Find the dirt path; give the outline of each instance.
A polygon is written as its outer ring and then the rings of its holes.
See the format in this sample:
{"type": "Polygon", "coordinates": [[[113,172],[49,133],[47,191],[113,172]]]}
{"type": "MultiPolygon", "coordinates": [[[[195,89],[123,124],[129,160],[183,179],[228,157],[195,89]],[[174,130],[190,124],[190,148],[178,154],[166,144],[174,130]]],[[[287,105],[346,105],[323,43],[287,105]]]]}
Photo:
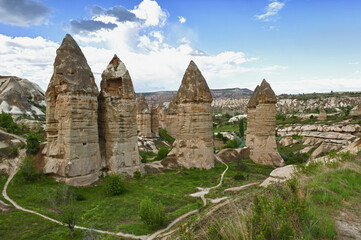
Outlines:
{"type": "Polygon", "coordinates": [[[24,143],[26,143],[26,139],[22,137],[9,133],[0,129],[0,133],[6,135],[10,136],[19,140],[23,142],[24,143]]]}
{"type": "MultiPolygon", "coordinates": [[[[177,223],[191,215],[198,213],[198,210],[194,210],[184,214],[176,219],[172,222],[165,228],[158,231],[150,235],[141,235],[139,236],[131,234],[127,234],[122,232],[114,232],[106,231],[95,229],[88,228],[80,226],[75,226],[76,229],[89,230],[99,233],[113,235],[133,239],[147,240],[151,240],[157,237],[163,233],[167,231],[177,223]]],[[[3,197],[13,205],[16,209],[33,214],[35,214],[47,220],[55,223],[61,225],[65,226],[64,224],[57,220],[47,216],[35,211],[24,208],[19,205],[7,195],[7,188],[9,184],[17,172],[17,167],[14,167],[11,172],[5,184],[4,188],[2,192],[3,197]]],[[[220,182],[215,186],[208,188],[203,188],[197,187],[200,191],[194,194],[190,194],[196,197],[200,197],[203,201],[205,207],[207,203],[205,196],[211,190],[220,187],[222,184],[224,176],[228,169],[228,165],[223,162],[220,158],[216,156],[216,160],[220,162],[226,166],[226,168],[221,175],[220,182]]]]}

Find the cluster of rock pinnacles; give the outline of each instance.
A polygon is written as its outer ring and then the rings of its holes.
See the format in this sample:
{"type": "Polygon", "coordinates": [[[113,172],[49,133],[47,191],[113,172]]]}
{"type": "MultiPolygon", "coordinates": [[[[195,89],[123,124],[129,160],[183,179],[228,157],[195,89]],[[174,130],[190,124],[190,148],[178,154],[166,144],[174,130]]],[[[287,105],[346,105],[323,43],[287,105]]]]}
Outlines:
{"type": "MultiPolygon", "coordinates": [[[[57,50],[54,65],[54,71],[46,93],[46,122],[47,144],[43,152],[45,156],[44,173],[51,175],[69,185],[80,186],[86,186],[96,182],[102,172],[113,173],[131,176],[137,171],[144,172],[144,167],[140,160],[138,148],[138,133],[145,137],[156,137],[160,128],[166,128],[169,134],[175,138],[172,150],[167,157],[170,161],[174,160],[178,165],[188,168],[192,167],[209,169],[214,166],[213,130],[212,117],[212,96],[209,88],[205,80],[195,63],[191,61],[185,73],[180,87],[177,94],[173,97],[166,115],[161,105],[149,108],[144,96],[140,95],[137,100],[130,75],[123,62],[115,55],[102,74],[101,89],[99,93],[93,74],[80,48],[71,36],[67,33],[61,45],[57,50]]],[[[275,95],[267,82],[268,89],[263,94],[257,95],[256,111],[259,107],[258,117],[266,118],[267,126],[261,131],[248,131],[248,135],[253,136],[251,141],[247,135],[247,142],[252,142],[251,153],[255,161],[264,164],[276,166],[282,165],[282,158],[277,154],[276,142],[272,140],[272,133],[274,139],[275,123],[275,95]],[[269,157],[264,160],[259,160],[265,156],[268,150],[269,157]],[[269,112],[266,117],[260,112],[264,110],[269,112]],[[264,150],[258,152],[259,147],[264,150]]],[[[252,115],[253,110],[250,106],[248,113],[252,115]]],[[[256,118],[255,125],[262,123],[256,118]]],[[[261,130],[254,125],[254,129],[261,130]]]]}

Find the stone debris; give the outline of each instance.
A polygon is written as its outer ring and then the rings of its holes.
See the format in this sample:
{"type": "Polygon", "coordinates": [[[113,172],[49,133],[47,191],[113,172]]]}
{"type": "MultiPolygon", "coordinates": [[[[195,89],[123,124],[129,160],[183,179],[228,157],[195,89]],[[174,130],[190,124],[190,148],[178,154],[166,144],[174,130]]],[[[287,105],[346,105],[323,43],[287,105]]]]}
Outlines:
{"type": "Polygon", "coordinates": [[[46,94],[46,120],[47,146],[44,150],[46,154],[45,161],[44,173],[53,175],[70,185],[79,186],[84,186],[89,185],[98,180],[99,171],[101,167],[101,160],[99,148],[97,116],[98,108],[98,90],[91,70],[80,48],[71,36],[68,33],[63,40],[62,44],[56,51],[57,55],[54,64],[54,72],[47,89],[46,94]]]}
{"type": "Polygon", "coordinates": [[[172,151],[168,154],[168,158],[172,158],[176,159],[179,165],[188,168],[193,168],[191,167],[209,169],[214,167],[213,136],[212,111],[211,105],[212,97],[210,90],[204,78],[195,63],[191,61],[183,77],[182,83],[179,89],[175,100],[177,120],[175,142],[174,142],[172,151]]]}
{"type": "Polygon", "coordinates": [[[103,164],[108,168],[110,172],[129,176],[133,176],[134,172],[140,169],[140,162],[138,150],[138,143],[136,117],[137,118],[135,101],[136,97],[130,75],[123,62],[115,55],[107,67],[102,73],[101,90],[98,98],[99,104],[99,142],[103,160],[103,164]]]}
{"type": "Polygon", "coordinates": [[[275,134],[276,124],[276,109],[275,105],[277,101],[276,95],[267,81],[263,80],[260,86],[255,89],[255,96],[252,96],[248,105],[249,112],[248,113],[248,126],[252,127],[247,131],[248,137],[248,141],[246,140],[247,145],[250,149],[250,158],[257,163],[270,166],[279,167],[284,165],[284,161],[278,152],[277,147],[275,134]]]}
{"type": "Polygon", "coordinates": [[[137,100],[137,121],[138,131],[138,135],[145,137],[150,138],[152,137],[151,126],[151,111],[149,108],[145,98],[142,94],[140,94],[137,100]]]}
{"type": "Polygon", "coordinates": [[[292,178],[293,175],[297,169],[296,165],[288,165],[286,166],[277,168],[271,172],[270,177],[269,177],[264,181],[259,186],[266,187],[274,183],[281,182],[283,182],[292,178]]]}

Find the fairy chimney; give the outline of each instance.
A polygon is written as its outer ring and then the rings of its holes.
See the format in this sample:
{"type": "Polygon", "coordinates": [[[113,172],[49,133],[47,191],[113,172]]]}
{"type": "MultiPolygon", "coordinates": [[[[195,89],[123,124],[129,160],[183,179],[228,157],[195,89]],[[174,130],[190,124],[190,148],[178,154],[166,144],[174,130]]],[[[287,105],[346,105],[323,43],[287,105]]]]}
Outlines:
{"type": "Polygon", "coordinates": [[[212,103],[212,96],[209,88],[204,78],[195,63],[191,61],[183,77],[182,82],[175,99],[177,120],[175,142],[174,142],[172,151],[169,153],[169,157],[176,159],[177,163],[182,166],[188,168],[193,168],[191,167],[209,169],[214,167],[213,133],[212,114],[211,101],[212,103]]]}
{"type": "Polygon", "coordinates": [[[54,71],[46,92],[46,122],[47,146],[44,150],[46,155],[45,160],[44,173],[53,175],[59,180],[63,181],[67,184],[77,186],[86,186],[91,184],[98,180],[99,170],[101,167],[101,160],[99,148],[97,112],[98,106],[98,89],[95,83],[93,74],[80,48],[71,36],[68,33],[63,40],[62,44],[57,50],[54,65],[54,71]]]}
{"type": "Polygon", "coordinates": [[[140,94],[137,100],[137,121],[138,135],[140,135],[144,137],[150,138],[152,137],[151,130],[151,111],[149,108],[145,98],[142,94],[140,94]]]}
{"type": "Polygon", "coordinates": [[[115,55],[102,74],[101,89],[98,99],[99,103],[99,139],[103,162],[111,173],[115,173],[133,177],[134,172],[140,169],[140,162],[137,142],[136,109],[135,101],[136,97],[130,75],[124,63],[115,55]]]}
{"type": "MultiPolygon", "coordinates": [[[[278,152],[277,147],[275,134],[276,122],[276,106],[277,100],[276,96],[269,83],[264,79],[261,84],[255,97],[256,106],[255,115],[255,119],[254,123],[250,123],[254,133],[253,142],[251,140],[250,154],[250,158],[255,162],[260,164],[273,166],[275,167],[284,166],[284,161],[278,152]]],[[[251,106],[253,103],[251,101],[251,106]]]]}

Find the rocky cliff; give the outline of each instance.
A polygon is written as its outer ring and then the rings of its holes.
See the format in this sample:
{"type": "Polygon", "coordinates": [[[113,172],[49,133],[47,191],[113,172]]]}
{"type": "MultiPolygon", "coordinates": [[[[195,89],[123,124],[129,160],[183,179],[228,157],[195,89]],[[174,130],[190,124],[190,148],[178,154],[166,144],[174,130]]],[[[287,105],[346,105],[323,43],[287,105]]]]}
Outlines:
{"type": "Polygon", "coordinates": [[[45,116],[45,94],[43,90],[36,84],[26,79],[21,78],[13,76],[0,76],[0,112],[4,111],[5,113],[9,113],[13,115],[19,115],[26,114],[32,116],[36,115],[45,116]]]}

